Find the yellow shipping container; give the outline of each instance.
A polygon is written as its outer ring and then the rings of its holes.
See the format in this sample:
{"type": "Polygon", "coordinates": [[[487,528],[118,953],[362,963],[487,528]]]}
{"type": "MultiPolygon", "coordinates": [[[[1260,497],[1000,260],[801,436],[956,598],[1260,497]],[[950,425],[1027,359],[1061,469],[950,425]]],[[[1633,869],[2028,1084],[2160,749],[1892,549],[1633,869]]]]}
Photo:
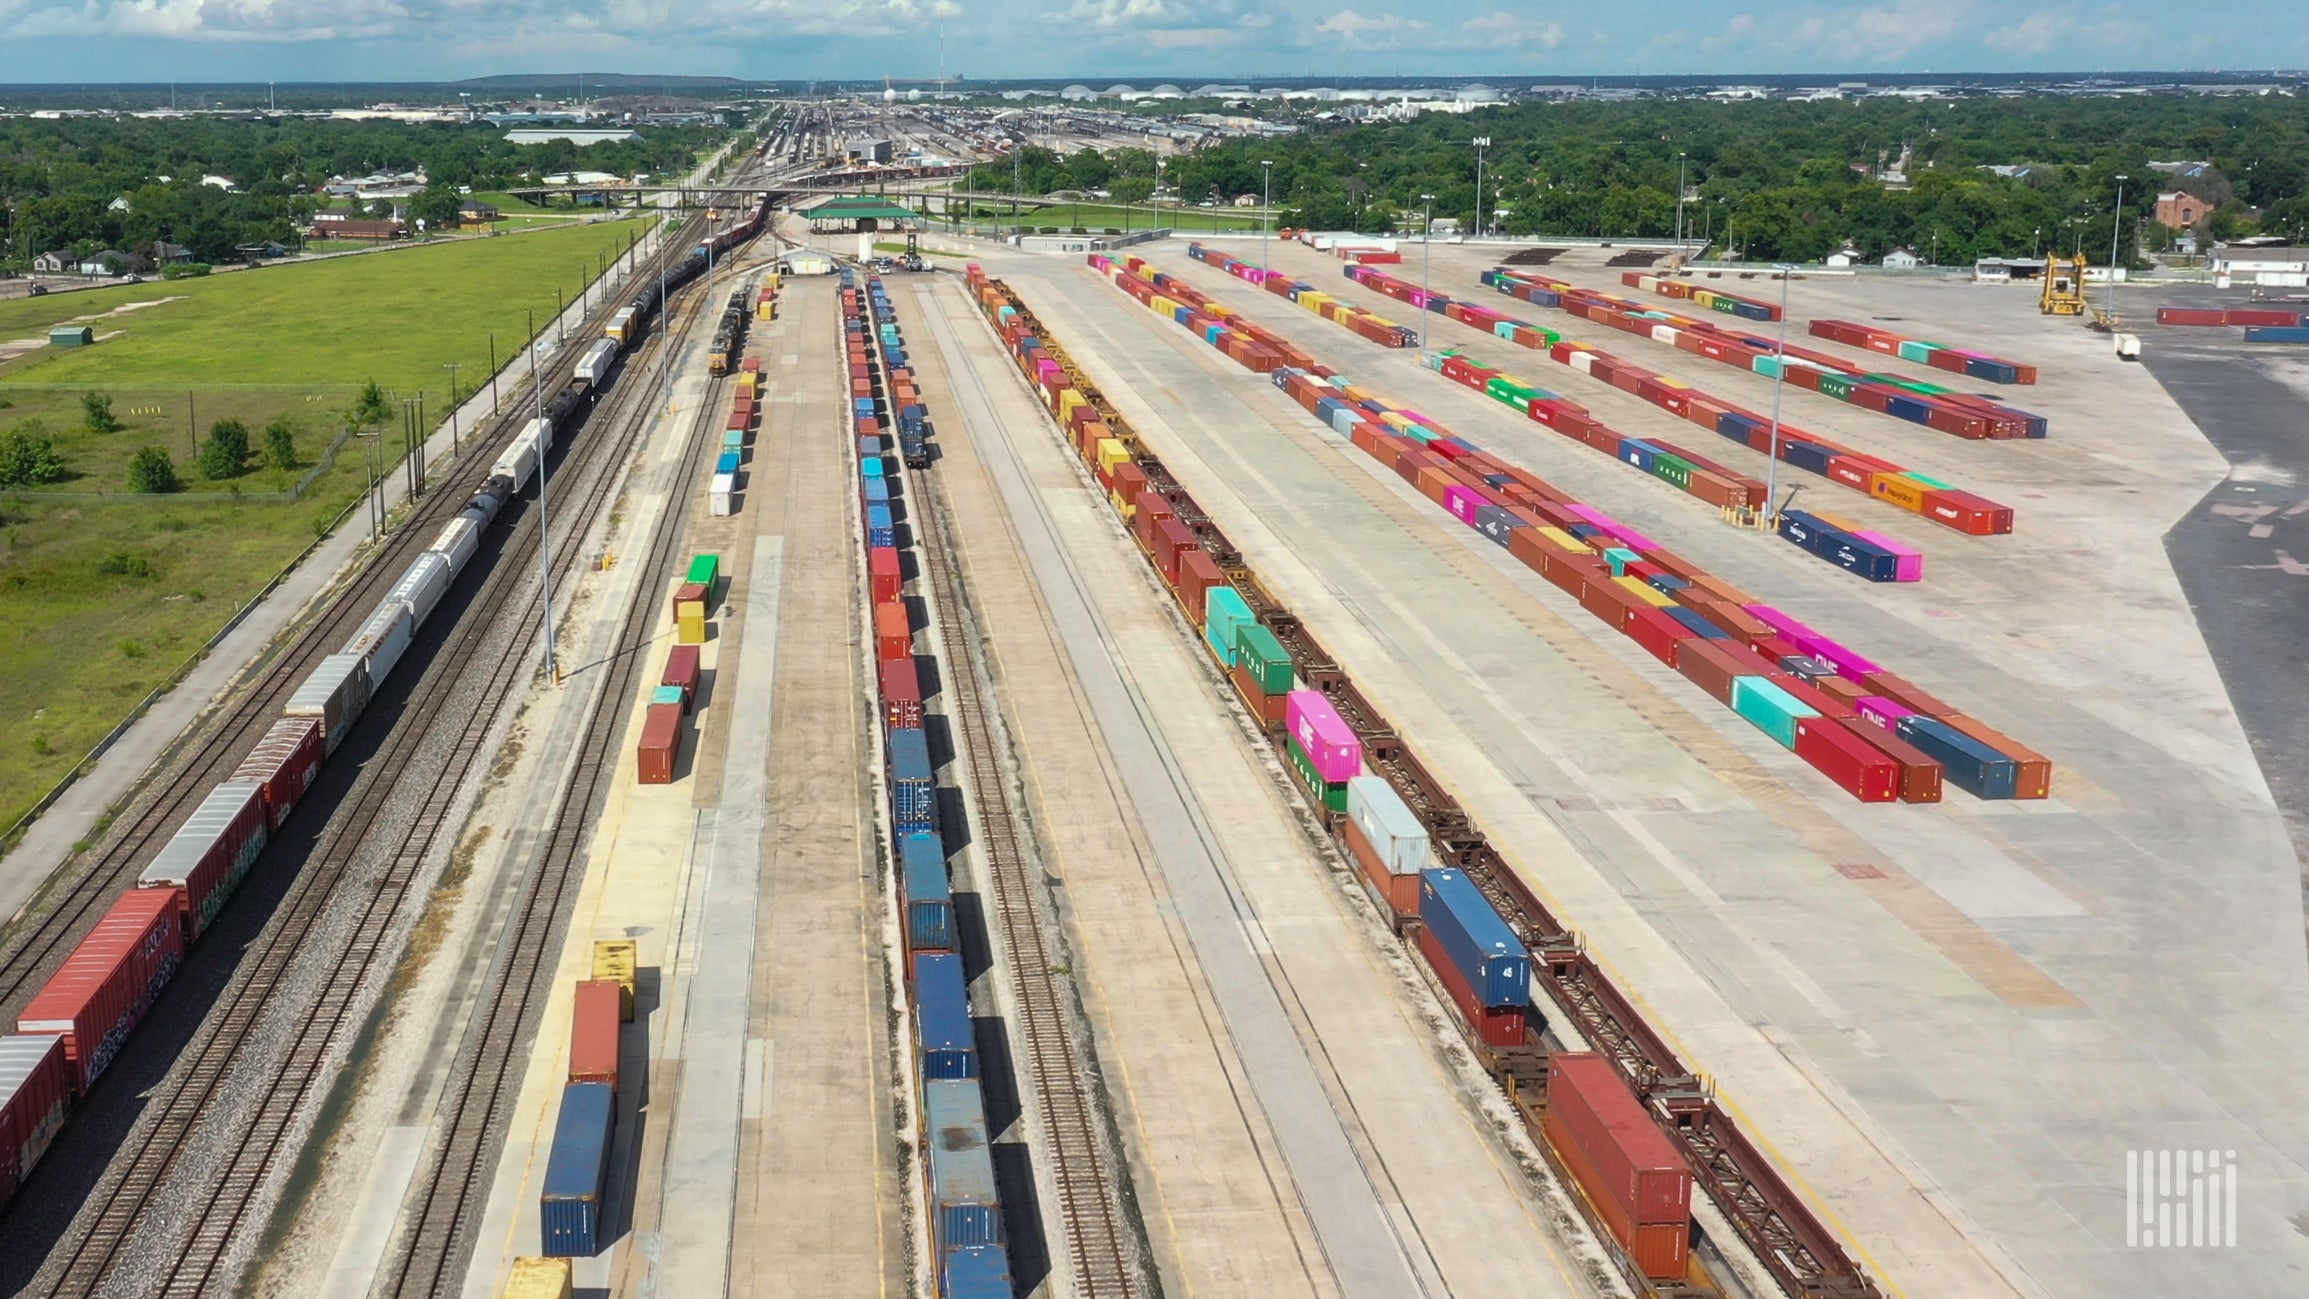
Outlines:
{"type": "Polygon", "coordinates": [[[1686,389],[1691,386],[1684,382],[1665,376],[1655,376],[1655,380],[1660,386],[1678,389],[1686,389]]]}
{"type": "Polygon", "coordinates": [[[593,945],[591,978],[597,980],[612,980],[620,985],[620,1012],[622,1020],[631,1022],[635,1015],[634,1001],[638,963],[638,945],[631,939],[596,940],[593,945]]]}
{"type": "Polygon", "coordinates": [[[1587,542],[1561,528],[1550,525],[1543,525],[1537,530],[1541,535],[1574,552],[1594,553],[1587,542]]]}
{"type": "Polygon", "coordinates": [[[1903,474],[1878,474],[1873,481],[1874,494],[1904,509],[1914,512],[1923,512],[1926,487],[1903,474]]]}
{"type": "Polygon", "coordinates": [[[684,605],[684,611],[677,619],[677,644],[702,645],[706,642],[705,622],[702,604],[684,605]]]}
{"type": "Polygon", "coordinates": [[[1624,575],[1612,580],[1617,584],[1627,588],[1648,604],[1659,608],[1670,607],[1676,604],[1674,600],[1639,578],[1624,575]]]}
{"type": "Polygon", "coordinates": [[[1135,517],[1136,505],[1135,500],[1126,500],[1120,492],[1110,490],[1109,495],[1123,520],[1127,523],[1132,521],[1135,517]]]}
{"type": "Polygon", "coordinates": [[[1116,465],[1128,462],[1130,458],[1129,450],[1118,440],[1110,437],[1099,439],[1095,445],[1098,468],[1103,473],[1110,474],[1116,465]]]}
{"type": "Polygon", "coordinates": [[[504,1286],[499,1292],[499,1299],[573,1299],[573,1276],[571,1260],[564,1258],[522,1257],[515,1260],[504,1286]]]}

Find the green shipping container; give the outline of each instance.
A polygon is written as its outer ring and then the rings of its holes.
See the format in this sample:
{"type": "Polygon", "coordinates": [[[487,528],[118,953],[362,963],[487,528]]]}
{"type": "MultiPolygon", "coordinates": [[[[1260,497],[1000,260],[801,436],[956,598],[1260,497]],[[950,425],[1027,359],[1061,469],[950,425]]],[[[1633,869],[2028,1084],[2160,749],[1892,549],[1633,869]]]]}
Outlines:
{"type": "Polygon", "coordinates": [[[686,582],[705,586],[710,594],[715,592],[719,574],[718,554],[701,554],[694,557],[687,571],[686,582]]]}
{"type": "Polygon", "coordinates": [[[1238,661],[1263,694],[1274,695],[1287,694],[1294,686],[1295,672],[1287,652],[1271,631],[1261,624],[1250,622],[1241,627],[1235,645],[1238,661]]]}
{"type": "Polygon", "coordinates": [[[1837,400],[1848,400],[1854,385],[1854,380],[1842,375],[1823,373],[1820,382],[1820,392],[1837,400]]]}
{"type": "Polygon", "coordinates": [[[1780,364],[1778,358],[1772,355],[1757,355],[1751,363],[1752,372],[1768,377],[1779,377],[1780,364]]]}
{"type": "Polygon", "coordinates": [[[1919,364],[1928,364],[1931,353],[1941,349],[1941,345],[1917,340],[1902,340],[1897,347],[1898,354],[1902,359],[1919,364]]]}
{"type": "Polygon", "coordinates": [[[1682,458],[1666,452],[1659,452],[1654,455],[1651,471],[1655,476],[1674,485],[1680,490],[1689,490],[1692,473],[1696,467],[1682,458]]]}
{"type": "Polygon", "coordinates": [[[1738,676],[1732,681],[1732,704],[1735,712],[1769,735],[1784,748],[1793,750],[1796,743],[1796,724],[1799,719],[1818,717],[1817,712],[1794,697],[1766,676],[1738,676]]]}
{"type": "Polygon", "coordinates": [[[1952,484],[1923,474],[1912,470],[1904,470],[1903,475],[1934,489],[1945,490],[1955,490],[1952,484]]]}
{"type": "Polygon", "coordinates": [[[1231,668],[1237,660],[1237,641],[1242,626],[1254,622],[1252,614],[1239,592],[1231,586],[1220,585],[1209,588],[1206,593],[1205,622],[1205,639],[1223,665],[1231,668]]]}
{"type": "Polygon", "coordinates": [[[1737,303],[1728,297],[1716,296],[1707,304],[1714,310],[1728,314],[1737,314],[1737,303]]]}
{"type": "Polygon", "coordinates": [[[1286,736],[1286,748],[1291,764],[1308,790],[1325,809],[1344,814],[1347,799],[1345,782],[1326,782],[1322,780],[1296,739],[1286,736]]]}

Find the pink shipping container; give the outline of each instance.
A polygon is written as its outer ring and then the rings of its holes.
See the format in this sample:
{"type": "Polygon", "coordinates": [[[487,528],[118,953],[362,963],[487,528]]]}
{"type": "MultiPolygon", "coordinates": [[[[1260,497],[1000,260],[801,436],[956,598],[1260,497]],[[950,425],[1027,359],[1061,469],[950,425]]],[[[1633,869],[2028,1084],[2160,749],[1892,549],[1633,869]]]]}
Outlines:
{"type": "Polygon", "coordinates": [[[1478,511],[1484,506],[1497,504],[1496,500],[1477,488],[1453,483],[1446,488],[1445,503],[1451,514],[1465,525],[1472,527],[1476,524],[1478,511]]]}
{"type": "Polygon", "coordinates": [[[1807,631],[1790,636],[1802,653],[1826,660],[1836,666],[1839,675],[1855,681],[1861,681],[1883,669],[1880,665],[1860,655],[1830,638],[1816,632],[1807,631]]]}
{"type": "Polygon", "coordinates": [[[1854,535],[1892,552],[1896,558],[1896,580],[1902,582],[1921,581],[1923,576],[1924,554],[1882,533],[1872,530],[1860,530],[1854,535]]]}
{"type": "Polygon", "coordinates": [[[319,772],[326,751],[319,718],[288,717],[278,720],[229,778],[238,781],[252,781],[260,783],[270,828],[277,831],[319,772]]]}
{"type": "Polygon", "coordinates": [[[1853,706],[1861,719],[1888,732],[1895,731],[1900,720],[1915,715],[1915,711],[1891,699],[1881,696],[1865,696],[1855,701],[1853,706]]]}
{"type": "Polygon", "coordinates": [[[84,1093],[110,1062],[181,963],[185,947],[178,889],[142,888],[125,891],[23,1011],[17,1030],[24,1034],[62,1034],[76,1093],[84,1093]]]}
{"type": "Polygon", "coordinates": [[[1313,690],[1294,690],[1286,698],[1285,721],[1287,730],[1308,756],[1317,773],[1327,782],[1343,784],[1362,773],[1362,753],[1360,741],[1321,692],[1313,690]]]}
{"type": "Polygon", "coordinates": [[[1818,636],[1809,626],[1769,605],[1761,604],[1751,604],[1742,606],[1749,615],[1764,623],[1792,643],[1797,642],[1800,638],[1818,636]]]}
{"type": "Polygon", "coordinates": [[[1586,522],[1598,527],[1628,548],[1641,552],[1659,549],[1658,543],[1600,510],[1583,503],[1566,501],[1563,507],[1586,522]]]}

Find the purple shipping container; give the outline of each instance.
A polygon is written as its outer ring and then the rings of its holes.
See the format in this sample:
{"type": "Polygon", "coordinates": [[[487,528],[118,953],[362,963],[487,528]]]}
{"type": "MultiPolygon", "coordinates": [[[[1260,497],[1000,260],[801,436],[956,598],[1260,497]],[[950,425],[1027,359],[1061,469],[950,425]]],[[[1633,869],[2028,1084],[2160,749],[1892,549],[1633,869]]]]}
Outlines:
{"type": "Polygon", "coordinates": [[[1324,781],[1343,784],[1362,773],[1360,741],[1320,691],[1295,689],[1286,698],[1286,727],[1324,781]]]}
{"type": "Polygon", "coordinates": [[[1896,558],[1896,580],[1902,582],[1922,581],[1924,558],[1923,553],[1882,533],[1871,530],[1861,530],[1854,533],[1857,537],[1890,551],[1896,558]]]}
{"type": "Polygon", "coordinates": [[[1865,696],[1854,701],[1853,707],[1862,719],[1887,731],[1896,731],[1899,721],[1914,714],[1914,710],[1883,696],[1865,696]]]}

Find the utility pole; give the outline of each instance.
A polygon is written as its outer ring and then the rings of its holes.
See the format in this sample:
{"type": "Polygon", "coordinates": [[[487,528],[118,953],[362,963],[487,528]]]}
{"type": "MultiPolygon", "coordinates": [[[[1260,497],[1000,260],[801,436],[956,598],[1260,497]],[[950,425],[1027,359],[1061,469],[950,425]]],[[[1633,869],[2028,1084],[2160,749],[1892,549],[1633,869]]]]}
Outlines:
{"type": "Polygon", "coordinates": [[[2124,186],[2129,177],[2120,173],[2116,178],[2117,183],[2116,206],[2112,214],[2112,250],[2108,273],[2108,301],[2107,316],[2112,328],[2116,317],[2115,309],[2119,243],[2123,205],[2124,186]]]}
{"type": "Polygon", "coordinates": [[[458,420],[458,398],[457,375],[461,366],[460,362],[445,363],[445,367],[450,373],[450,397],[453,457],[458,454],[460,447],[458,420]]]}
{"type": "Polygon", "coordinates": [[[499,409],[497,378],[499,368],[496,362],[494,348],[494,332],[488,334],[489,368],[491,399],[491,415],[495,416],[499,409]]]}
{"type": "Polygon", "coordinates": [[[1686,153],[1680,149],[1677,156],[1679,169],[1676,214],[1676,240],[1680,254],[1683,245],[1685,224],[1686,168],[1686,153]]]}
{"type": "Polygon", "coordinates": [[[1472,143],[1478,154],[1478,163],[1475,198],[1475,236],[1480,239],[1486,233],[1483,221],[1483,184],[1487,149],[1492,143],[1490,136],[1473,138],[1472,143]]]}
{"type": "Polygon", "coordinates": [[[1418,337],[1419,346],[1423,349],[1426,341],[1425,316],[1427,309],[1426,302],[1431,264],[1432,224],[1432,205],[1434,198],[1433,193],[1423,193],[1423,203],[1421,301],[1418,307],[1422,314],[1418,337]]]}
{"type": "MultiPolygon", "coordinates": [[[[561,681],[556,657],[551,599],[551,559],[549,517],[547,509],[547,463],[548,437],[537,439],[537,464],[540,541],[540,570],[543,601],[543,629],[545,668],[557,686],[561,681]]],[[[529,349],[532,385],[537,419],[543,421],[542,387],[536,368],[536,352],[533,344],[529,349]]]]}
{"type": "Polygon", "coordinates": [[[1262,273],[1268,269],[1268,229],[1271,222],[1271,176],[1272,160],[1262,159],[1261,164],[1263,171],[1262,192],[1261,239],[1261,255],[1260,262],[1262,273]]]}
{"type": "Polygon", "coordinates": [[[1787,311],[1789,284],[1793,269],[1793,265],[1782,263],[1777,268],[1781,277],[1781,308],[1775,356],[1776,360],[1767,472],[1767,487],[1766,514],[1767,526],[1772,526],[1777,510],[1776,481],[1781,445],[1781,410],[1786,368],[1787,311]]]}

